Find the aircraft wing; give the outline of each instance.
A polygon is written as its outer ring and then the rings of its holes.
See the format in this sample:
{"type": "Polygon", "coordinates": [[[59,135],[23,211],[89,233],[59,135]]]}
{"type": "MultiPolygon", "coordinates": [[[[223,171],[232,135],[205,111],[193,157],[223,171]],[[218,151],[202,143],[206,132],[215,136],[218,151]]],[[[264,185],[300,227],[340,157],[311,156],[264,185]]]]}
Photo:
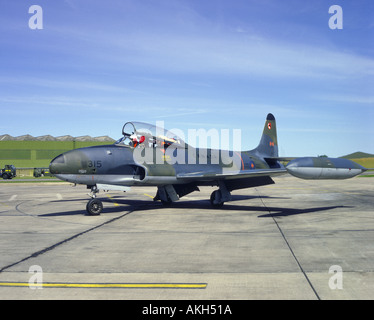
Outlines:
{"type": "Polygon", "coordinates": [[[249,178],[256,177],[271,176],[275,176],[287,173],[287,170],[284,168],[277,168],[275,169],[258,169],[235,171],[229,171],[221,173],[211,172],[197,172],[189,173],[177,174],[177,179],[180,180],[205,181],[224,180],[229,180],[249,178]]]}

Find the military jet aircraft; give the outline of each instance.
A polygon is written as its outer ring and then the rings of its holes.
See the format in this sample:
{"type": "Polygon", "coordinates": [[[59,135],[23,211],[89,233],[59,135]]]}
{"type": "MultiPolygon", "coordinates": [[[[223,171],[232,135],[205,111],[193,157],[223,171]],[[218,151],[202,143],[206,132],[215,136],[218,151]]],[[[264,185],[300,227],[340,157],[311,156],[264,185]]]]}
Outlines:
{"type": "Polygon", "coordinates": [[[153,125],[140,122],[127,122],[122,129],[123,137],[111,145],[97,146],[77,149],[69,151],[58,156],[52,160],[49,167],[51,173],[59,179],[77,184],[86,185],[91,191],[91,199],[87,204],[86,209],[89,215],[99,215],[103,209],[102,201],[96,198],[96,192],[112,190],[128,191],[131,186],[157,186],[157,192],[153,201],[161,201],[165,206],[194,191],[199,191],[199,186],[218,186],[217,190],[213,191],[210,198],[211,205],[216,208],[231,200],[231,191],[239,189],[268,185],[274,183],[271,177],[288,173],[296,177],[304,179],[344,179],[353,177],[367,170],[358,164],[347,159],[335,158],[319,158],[315,157],[291,158],[279,157],[276,124],[273,114],[268,113],[259,145],[254,150],[238,152],[205,148],[195,148],[189,145],[176,135],[153,125]],[[281,161],[290,161],[286,166],[282,165],[281,161]]]}

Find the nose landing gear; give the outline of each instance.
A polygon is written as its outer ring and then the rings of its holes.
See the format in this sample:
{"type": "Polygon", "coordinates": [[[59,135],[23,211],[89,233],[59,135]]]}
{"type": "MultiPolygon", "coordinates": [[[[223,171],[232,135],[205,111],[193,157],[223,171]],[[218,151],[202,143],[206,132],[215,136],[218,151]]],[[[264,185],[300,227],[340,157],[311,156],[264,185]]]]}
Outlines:
{"type": "Polygon", "coordinates": [[[96,198],[96,194],[100,191],[99,190],[96,185],[91,187],[91,191],[88,195],[92,198],[90,199],[86,206],[86,210],[88,214],[93,216],[98,215],[100,215],[103,209],[103,205],[102,201],[96,198]]]}
{"type": "Polygon", "coordinates": [[[100,215],[103,209],[103,204],[101,200],[95,198],[90,200],[89,201],[86,206],[86,209],[88,214],[93,216],[96,215],[100,215]]]}

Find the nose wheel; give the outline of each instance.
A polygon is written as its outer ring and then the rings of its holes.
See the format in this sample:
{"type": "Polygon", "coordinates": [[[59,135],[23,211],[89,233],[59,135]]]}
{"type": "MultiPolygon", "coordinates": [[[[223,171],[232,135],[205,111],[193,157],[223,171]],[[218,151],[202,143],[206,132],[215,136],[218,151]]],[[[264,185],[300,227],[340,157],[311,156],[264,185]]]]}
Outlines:
{"type": "Polygon", "coordinates": [[[103,209],[103,204],[101,200],[94,198],[90,200],[89,201],[86,206],[87,213],[94,216],[96,215],[100,215],[103,209]]]}
{"type": "Polygon", "coordinates": [[[88,194],[91,198],[91,200],[87,202],[86,209],[87,213],[91,216],[98,216],[103,210],[103,202],[100,200],[96,198],[96,194],[100,191],[97,187],[98,186],[91,186],[91,192],[88,194]]]}
{"type": "Polygon", "coordinates": [[[86,210],[88,214],[93,216],[98,215],[100,215],[103,209],[103,205],[102,201],[96,198],[96,195],[99,191],[100,190],[96,187],[98,186],[92,186],[91,189],[91,193],[89,193],[89,195],[91,198],[87,204],[86,206],[86,210]]]}

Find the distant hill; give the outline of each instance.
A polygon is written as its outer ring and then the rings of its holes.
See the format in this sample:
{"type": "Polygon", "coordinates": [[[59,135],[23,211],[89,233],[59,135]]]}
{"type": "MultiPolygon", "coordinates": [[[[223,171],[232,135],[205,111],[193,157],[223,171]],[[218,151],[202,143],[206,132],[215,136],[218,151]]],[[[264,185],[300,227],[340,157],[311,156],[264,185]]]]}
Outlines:
{"type": "Polygon", "coordinates": [[[374,154],[372,154],[361,152],[354,152],[356,153],[349,154],[345,156],[339,157],[341,158],[348,159],[352,159],[369,158],[374,158],[374,154]]]}
{"type": "Polygon", "coordinates": [[[372,154],[361,152],[356,152],[339,158],[342,158],[349,159],[365,167],[366,168],[370,169],[374,168],[374,155],[372,154]]]}
{"type": "Polygon", "coordinates": [[[57,137],[54,137],[50,135],[46,135],[37,137],[34,137],[30,135],[24,135],[16,137],[11,136],[7,134],[2,134],[4,135],[0,135],[0,141],[70,141],[91,142],[112,142],[116,141],[108,136],[92,137],[87,135],[78,137],[73,137],[69,135],[57,137]]]}

